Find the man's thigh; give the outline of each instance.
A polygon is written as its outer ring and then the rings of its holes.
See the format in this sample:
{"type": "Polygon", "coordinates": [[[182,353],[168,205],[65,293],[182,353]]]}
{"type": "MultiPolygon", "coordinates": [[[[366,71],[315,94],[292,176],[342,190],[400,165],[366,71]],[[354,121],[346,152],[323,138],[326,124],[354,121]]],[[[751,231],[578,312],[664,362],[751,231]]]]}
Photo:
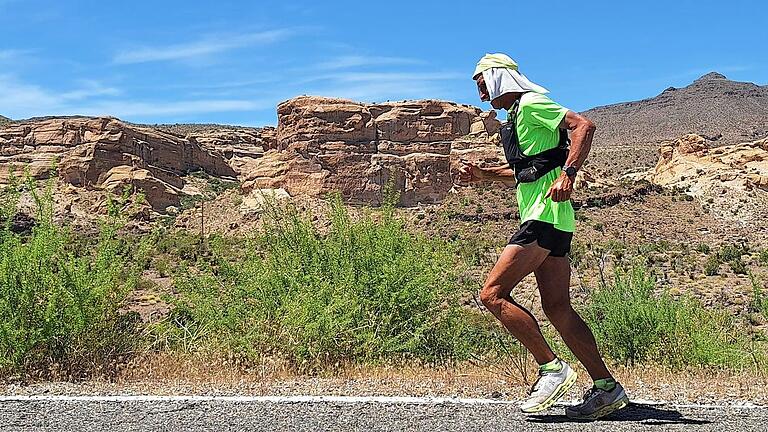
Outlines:
{"type": "Polygon", "coordinates": [[[534,271],[542,300],[542,302],[547,301],[553,303],[570,302],[570,279],[571,271],[569,257],[558,257],[548,256],[542,262],[534,271]]]}
{"type": "Polygon", "coordinates": [[[506,298],[515,286],[526,276],[532,272],[544,262],[550,251],[541,247],[535,242],[523,246],[519,245],[507,245],[488,276],[485,285],[486,289],[490,288],[498,290],[496,296],[506,298]]]}

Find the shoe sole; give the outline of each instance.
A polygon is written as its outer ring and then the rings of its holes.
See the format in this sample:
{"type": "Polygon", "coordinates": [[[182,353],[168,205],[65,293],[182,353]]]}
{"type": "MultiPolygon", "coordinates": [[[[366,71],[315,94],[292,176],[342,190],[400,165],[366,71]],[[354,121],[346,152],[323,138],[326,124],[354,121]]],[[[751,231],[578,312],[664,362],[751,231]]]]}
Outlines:
{"type": "Polygon", "coordinates": [[[624,408],[629,404],[629,398],[625,395],[624,397],[598,410],[594,413],[590,415],[580,415],[574,412],[573,414],[566,409],[566,416],[571,419],[578,420],[595,420],[609,415],[624,408]]]}
{"type": "Polygon", "coordinates": [[[557,402],[575,383],[577,379],[577,373],[571,369],[571,372],[563,383],[559,385],[556,389],[550,396],[550,397],[543,402],[533,407],[529,408],[521,409],[522,412],[528,414],[540,412],[549,408],[557,402]]]}

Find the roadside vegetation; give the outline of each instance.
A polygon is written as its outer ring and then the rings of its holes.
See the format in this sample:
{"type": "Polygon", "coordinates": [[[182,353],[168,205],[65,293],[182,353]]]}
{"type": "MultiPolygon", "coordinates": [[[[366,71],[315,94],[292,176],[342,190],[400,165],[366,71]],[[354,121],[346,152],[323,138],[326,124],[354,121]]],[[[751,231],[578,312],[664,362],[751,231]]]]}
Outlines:
{"type": "MultiPolygon", "coordinates": [[[[133,198],[113,197],[97,234],[77,233],[53,222],[51,188],[40,190],[30,181],[2,190],[0,241],[0,377],[76,378],[113,375],[148,353],[225,357],[240,367],[251,368],[269,361],[280,361],[297,373],[322,373],[357,364],[451,365],[469,361],[509,375],[525,375],[529,361],[519,346],[474,299],[480,281],[472,269],[487,271],[487,256],[494,248],[485,241],[424,235],[409,228],[393,207],[394,198],[381,208],[364,210],[354,217],[339,198],[331,199],[329,213],[320,219],[289,206],[268,201],[261,217],[264,223],[247,237],[203,236],[159,225],[154,232],[138,236],[124,231],[121,213],[133,198]],[[152,286],[141,275],[148,271],[173,280],[173,288],[160,293],[170,311],[160,319],[143,322],[130,309],[130,294],[138,287],[152,286]],[[31,193],[36,204],[35,225],[30,232],[14,232],[11,225],[21,189],[31,193]]],[[[664,241],[632,246],[613,240],[598,244],[575,244],[572,259],[577,272],[596,267],[599,277],[582,287],[588,301],[577,306],[591,325],[604,352],[613,364],[655,364],[670,368],[711,367],[732,370],[766,371],[766,334],[749,330],[748,323],[724,310],[713,310],[689,295],[673,295],[661,280],[657,263],[667,263],[680,272],[703,274],[710,259],[723,272],[727,262],[735,274],[748,251],[748,247],[696,245],[671,259],[673,246],[664,241]]],[[[751,313],[766,319],[768,300],[761,279],[752,275],[751,313]]],[[[569,355],[555,335],[552,339],[565,356],[569,355]]],[[[764,253],[755,253],[758,266],[764,253]]]]}

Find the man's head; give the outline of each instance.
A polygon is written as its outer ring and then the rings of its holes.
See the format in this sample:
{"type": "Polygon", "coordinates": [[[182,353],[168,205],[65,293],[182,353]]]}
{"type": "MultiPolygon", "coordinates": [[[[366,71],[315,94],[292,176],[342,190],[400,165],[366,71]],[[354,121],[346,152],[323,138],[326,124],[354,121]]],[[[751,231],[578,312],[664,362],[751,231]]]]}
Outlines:
{"type": "Polygon", "coordinates": [[[524,93],[530,91],[541,93],[548,93],[546,89],[533,83],[518,71],[518,64],[506,54],[486,54],[477,64],[473,77],[477,85],[481,100],[490,102],[495,109],[510,109],[516,100],[524,93]]]}
{"type": "Polygon", "coordinates": [[[489,91],[482,72],[474,77],[477,85],[478,91],[481,101],[490,102],[492,107],[495,109],[503,109],[507,110],[511,108],[515,101],[523,94],[519,92],[511,92],[503,94],[491,100],[489,91]]]}

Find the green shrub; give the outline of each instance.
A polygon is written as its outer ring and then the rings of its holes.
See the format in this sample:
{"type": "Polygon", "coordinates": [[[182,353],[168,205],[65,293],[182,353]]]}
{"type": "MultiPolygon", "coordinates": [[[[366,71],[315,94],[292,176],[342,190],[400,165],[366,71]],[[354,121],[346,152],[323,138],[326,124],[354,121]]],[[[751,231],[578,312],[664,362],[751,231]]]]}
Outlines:
{"type": "Polygon", "coordinates": [[[711,249],[709,245],[705,243],[698,243],[696,247],[696,251],[701,253],[708,254],[710,253],[711,249]]]}
{"type": "Polygon", "coordinates": [[[674,298],[665,293],[655,294],[655,280],[640,266],[636,266],[627,271],[618,268],[612,283],[594,292],[591,303],[586,308],[585,315],[603,351],[610,357],[623,363],[653,362],[675,367],[689,366],[718,366],[739,367],[752,364],[752,357],[749,339],[727,312],[707,310],[697,301],[688,297],[674,298]]]}
{"type": "Polygon", "coordinates": [[[740,259],[734,259],[729,262],[729,266],[732,272],[736,274],[747,274],[747,270],[746,266],[743,261],[739,258],[740,259]]]}
{"type": "Polygon", "coordinates": [[[755,312],[761,313],[764,317],[768,318],[768,296],[764,290],[761,279],[751,273],[749,273],[753,292],[752,293],[752,299],[750,303],[750,309],[755,312]]]}
{"type": "MultiPolygon", "coordinates": [[[[180,296],[169,319],[154,328],[160,342],[176,349],[208,349],[223,350],[246,360],[255,360],[264,355],[273,355],[286,359],[303,371],[321,369],[342,362],[367,362],[383,360],[413,359],[435,362],[466,359],[488,343],[487,333],[470,324],[475,314],[460,307],[458,297],[461,293],[454,247],[440,239],[430,239],[408,232],[401,221],[393,216],[391,209],[385,209],[381,218],[365,217],[353,222],[340,200],[335,200],[329,230],[323,234],[309,220],[290,208],[273,208],[266,214],[264,227],[246,248],[246,256],[240,261],[222,259],[196,274],[182,270],[176,277],[180,296]]],[[[212,246],[215,257],[222,253],[212,246]]]]}
{"type": "Polygon", "coordinates": [[[768,249],[765,249],[760,253],[759,258],[760,263],[764,265],[768,265],[768,249]]]}
{"type": "Polygon", "coordinates": [[[742,256],[748,252],[748,248],[744,245],[738,245],[731,243],[723,244],[718,252],[718,257],[721,262],[730,262],[734,260],[740,260],[742,256]]]}
{"type": "Polygon", "coordinates": [[[79,248],[74,235],[65,229],[55,226],[52,221],[52,191],[50,184],[43,196],[39,195],[31,184],[31,191],[37,207],[36,225],[30,235],[23,237],[10,231],[7,226],[0,230],[0,375],[12,374],[75,377],[114,372],[117,363],[123,361],[135,344],[134,316],[119,314],[126,296],[136,279],[124,257],[125,244],[115,238],[116,225],[105,224],[99,236],[89,248],[79,248]]]}
{"type": "Polygon", "coordinates": [[[719,274],[719,268],[721,263],[716,255],[710,255],[707,259],[704,266],[704,273],[708,276],[713,276],[719,274]]]}

